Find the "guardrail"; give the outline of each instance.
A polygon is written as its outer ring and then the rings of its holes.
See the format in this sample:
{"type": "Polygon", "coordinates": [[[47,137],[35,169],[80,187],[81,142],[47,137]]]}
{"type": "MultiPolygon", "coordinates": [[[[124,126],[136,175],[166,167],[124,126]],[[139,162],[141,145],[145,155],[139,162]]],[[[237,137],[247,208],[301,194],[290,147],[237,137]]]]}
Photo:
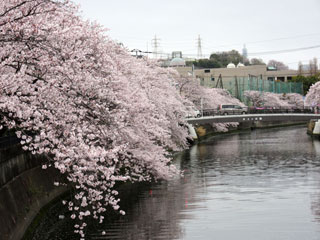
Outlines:
{"type": "Polygon", "coordinates": [[[317,109],[308,107],[303,108],[299,108],[281,107],[263,107],[261,108],[249,108],[248,111],[249,114],[257,114],[261,113],[262,114],[266,114],[271,113],[269,114],[278,113],[298,113],[309,114],[307,113],[313,114],[317,113],[317,109]]]}

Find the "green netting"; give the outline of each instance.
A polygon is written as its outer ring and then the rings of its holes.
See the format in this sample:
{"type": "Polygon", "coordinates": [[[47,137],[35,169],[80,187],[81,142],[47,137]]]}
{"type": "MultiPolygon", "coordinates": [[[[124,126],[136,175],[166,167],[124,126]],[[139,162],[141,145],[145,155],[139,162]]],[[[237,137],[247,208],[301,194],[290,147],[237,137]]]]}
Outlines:
{"type": "Polygon", "coordinates": [[[262,79],[258,77],[254,77],[236,77],[223,84],[223,87],[229,91],[232,95],[242,101],[245,101],[244,95],[244,91],[248,91],[249,90],[265,92],[280,93],[296,93],[303,94],[303,84],[300,82],[287,82],[267,80],[262,79]]]}

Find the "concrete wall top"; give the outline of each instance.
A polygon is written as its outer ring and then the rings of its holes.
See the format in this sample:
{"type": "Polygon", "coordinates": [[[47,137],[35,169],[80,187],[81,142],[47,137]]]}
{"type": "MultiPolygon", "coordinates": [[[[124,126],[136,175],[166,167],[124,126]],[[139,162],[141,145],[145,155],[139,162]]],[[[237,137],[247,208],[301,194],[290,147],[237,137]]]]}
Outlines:
{"type": "Polygon", "coordinates": [[[266,71],[266,75],[269,77],[282,76],[297,76],[298,74],[299,73],[295,70],[279,70],[277,71],[266,71]]]}
{"type": "MultiPolygon", "coordinates": [[[[204,78],[207,77],[218,77],[221,73],[222,77],[248,77],[249,75],[258,76],[263,76],[263,78],[270,77],[296,76],[298,75],[298,71],[294,70],[285,70],[267,71],[266,65],[254,65],[252,66],[247,66],[236,68],[217,68],[199,69],[195,69],[194,72],[196,76],[204,78]]],[[[188,72],[192,72],[192,67],[175,67],[176,70],[183,76],[187,76],[188,72]]],[[[307,71],[306,73],[303,73],[303,75],[308,75],[307,71]]]]}

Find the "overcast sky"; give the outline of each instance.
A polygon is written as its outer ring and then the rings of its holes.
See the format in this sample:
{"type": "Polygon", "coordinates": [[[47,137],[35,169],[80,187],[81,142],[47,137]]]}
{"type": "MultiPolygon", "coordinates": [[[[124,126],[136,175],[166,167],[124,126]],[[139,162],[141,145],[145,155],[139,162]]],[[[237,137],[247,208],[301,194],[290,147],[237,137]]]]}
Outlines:
{"type": "Polygon", "coordinates": [[[257,53],[320,46],[320,0],[187,0],[119,0],[115,1],[107,0],[73,0],[80,5],[84,18],[95,21],[109,29],[109,36],[113,39],[121,42],[130,49],[136,49],[153,51],[152,39],[157,36],[161,51],[168,53],[175,51],[182,51],[185,56],[197,55],[197,39],[199,34],[201,38],[202,52],[208,56],[211,52],[237,50],[241,53],[244,44],[246,44],[250,58],[254,57],[261,58],[266,62],[271,59],[282,61],[292,68],[297,68],[298,62],[308,63],[311,58],[320,58],[320,47],[306,50],[295,51],[287,53],[269,54],[263,54],[253,55],[257,53]]]}

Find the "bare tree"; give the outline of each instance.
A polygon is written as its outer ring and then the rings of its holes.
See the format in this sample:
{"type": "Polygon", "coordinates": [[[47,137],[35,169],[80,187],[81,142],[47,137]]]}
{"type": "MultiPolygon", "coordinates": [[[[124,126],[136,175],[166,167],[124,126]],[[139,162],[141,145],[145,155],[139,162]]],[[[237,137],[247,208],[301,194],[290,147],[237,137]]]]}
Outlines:
{"type": "Polygon", "coordinates": [[[318,58],[314,58],[314,59],[309,61],[309,71],[310,75],[314,75],[318,72],[317,59],[318,58]]]}
{"type": "Polygon", "coordinates": [[[286,65],[282,62],[274,60],[271,60],[269,61],[267,66],[270,67],[271,67],[271,66],[276,68],[278,70],[287,70],[289,69],[287,65],[286,65]]]}
{"type": "Polygon", "coordinates": [[[254,58],[253,58],[250,60],[250,64],[253,65],[265,65],[265,64],[262,59],[254,58]]]}

